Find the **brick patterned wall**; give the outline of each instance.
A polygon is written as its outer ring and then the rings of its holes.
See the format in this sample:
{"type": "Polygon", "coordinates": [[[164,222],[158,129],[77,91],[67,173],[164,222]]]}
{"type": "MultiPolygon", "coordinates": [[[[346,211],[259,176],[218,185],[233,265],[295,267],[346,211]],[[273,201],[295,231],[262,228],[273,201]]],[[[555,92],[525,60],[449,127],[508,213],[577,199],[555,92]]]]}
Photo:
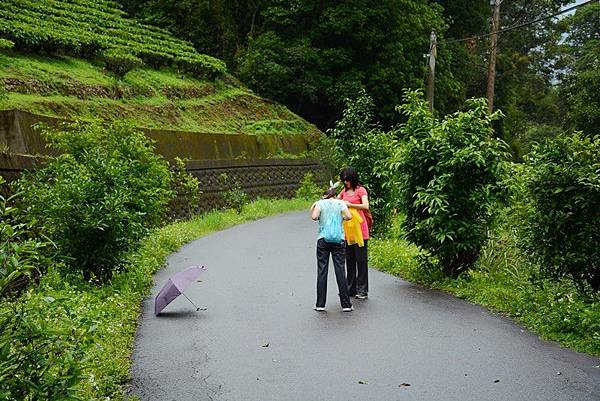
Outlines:
{"type": "MultiPolygon", "coordinates": [[[[193,161],[188,163],[187,170],[199,179],[201,192],[200,197],[201,211],[224,207],[225,201],[224,195],[231,189],[233,182],[238,183],[242,190],[249,195],[250,199],[263,198],[290,198],[294,196],[300,182],[306,173],[312,173],[323,185],[329,178],[327,170],[315,159],[273,159],[271,160],[231,160],[209,161],[193,161]],[[227,177],[228,181],[224,183],[220,177],[224,173],[227,177]]],[[[183,217],[190,213],[183,200],[176,200],[172,208],[174,216],[183,217]]]]}

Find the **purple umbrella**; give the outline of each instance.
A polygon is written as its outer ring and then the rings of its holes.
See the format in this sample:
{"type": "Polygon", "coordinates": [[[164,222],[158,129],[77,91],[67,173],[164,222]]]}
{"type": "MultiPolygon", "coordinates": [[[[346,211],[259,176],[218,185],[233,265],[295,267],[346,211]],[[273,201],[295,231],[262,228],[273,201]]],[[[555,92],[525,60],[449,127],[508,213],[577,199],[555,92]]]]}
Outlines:
{"type": "Polygon", "coordinates": [[[199,309],[183,292],[202,272],[207,270],[204,266],[199,267],[195,266],[174,274],[163,287],[155,298],[155,315],[157,315],[171,302],[180,295],[183,294],[198,311],[199,309]]]}

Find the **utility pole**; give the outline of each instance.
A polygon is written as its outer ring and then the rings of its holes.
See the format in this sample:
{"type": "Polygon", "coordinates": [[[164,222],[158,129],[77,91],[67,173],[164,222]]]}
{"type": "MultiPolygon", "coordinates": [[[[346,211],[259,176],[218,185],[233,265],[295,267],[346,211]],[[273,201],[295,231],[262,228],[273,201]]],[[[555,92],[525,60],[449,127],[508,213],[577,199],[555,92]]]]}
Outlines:
{"type": "Polygon", "coordinates": [[[427,98],[429,105],[429,110],[433,113],[434,103],[434,94],[435,72],[435,67],[437,51],[437,42],[435,30],[432,30],[430,36],[430,44],[428,56],[428,75],[427,94],[427,98]]]}
{"type": "Polygon", "coordinates": [[[496,57],[498,33],[500,21],[500,5],[503,0],[490,0],[490,5],[493,6],[493,12],[491,32],[490,40],[489,57],[487,88],[488,109],[490,113],[493,111],[495,78],[496,68],[496,57]]]}

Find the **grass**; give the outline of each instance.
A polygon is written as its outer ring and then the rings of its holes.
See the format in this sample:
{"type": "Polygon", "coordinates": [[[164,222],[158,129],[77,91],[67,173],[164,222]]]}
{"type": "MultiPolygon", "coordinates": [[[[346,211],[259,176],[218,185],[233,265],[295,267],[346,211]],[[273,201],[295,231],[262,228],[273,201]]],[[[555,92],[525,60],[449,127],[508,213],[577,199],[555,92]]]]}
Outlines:
{"type": "Polygon", "coordinates": [[[131,355],[142,299],[147,295],[152,283],[153,273],[163,266],[168,255],[186,243],[202,236],[221,229],[271,215],[293,210],[308,209],[309,201],[294,199],[290,200],[258,200],[245,206],[240,214],[233,211],[216,211],[197,217],[192,220],[171,224],[154,232],[141,243],[139,248],[128,257],[125,269],[115,275],[110,283],[103,285],[84,283],[77,277],[68,279],[56,269],[52,270],[42,278],[40,285],[23,296],[22,301],[39,311],[49,321],[71,320],[77,325],[88,329],[92,326],[91,334],[94,345],[87,353],[86,357],[89,368],[85,372],[85,379],[80,387],[83,400],[120,400],[124,398],[123,385],[130,379],[131,355]]]}
{"type": "Polygon", "coordinates": [[[527,328],[536,332],[543,338],[556,341],[566,347],[600,357],[600,295],[588,295],[580,293],[568,279],[556,282],[541,277],[537,268],[529,263],[525,257],[518,249],[513,235],[506,226],[498,226],[483,252],[474,269],[455,278],[447,278],[439,271],[427,271],[420,267],[417,260],[419,249],[401,238],[401,232],[397,223],[391,239],[373,239],[370,243],[370,264],[379,269],[411,281],[448,292],[462,298],[482,305],[516,320],[527,328]]]}
{"type": "Polygon", "coordinates": [[[6,97],[0,101],[0,110],[18,109],[53,117],[88,119],[127,119],[138,127],[195,132],[214,133],[295,135],[312,134],[319,132],[315,126],[303,120],[283,106],[269,102],[255,95],[247,88],[228,85],[220,80],[213,82],[194,78],[170,69],[157,70],[148,68],[135,69],[120,77],[107,73],[101,65],[70,57],[48,57],[0,53],[0,85],[2,80],[11,85],[6,97]]]}

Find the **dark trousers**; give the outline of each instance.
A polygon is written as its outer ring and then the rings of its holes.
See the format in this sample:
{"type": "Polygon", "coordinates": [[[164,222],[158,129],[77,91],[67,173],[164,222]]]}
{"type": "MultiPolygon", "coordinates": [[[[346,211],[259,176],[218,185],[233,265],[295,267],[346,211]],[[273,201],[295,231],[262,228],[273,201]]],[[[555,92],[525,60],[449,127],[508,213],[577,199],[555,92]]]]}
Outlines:
{"type": "Polygon", "coordinates": [[[351,297],[357,294],[368,294],[368,257],[367,246],[368,240],[364,240],[364,247],[360,247],[356,244],[346,246],[346,266],[347,272],[348,292],[351,297]]]}
{"type": "Polygon", "coordinates": [[[334,267],[341,305],[344,309],[352,306],[349,298],[346,278],[344,270],[344,243],[329,243],[321,238],[317,242],[316,257],[317,255],[317,298],[316,307],[325,307],[327,291],[327,279],[329,264],[329,256],[331,255],[334,267]]]}

